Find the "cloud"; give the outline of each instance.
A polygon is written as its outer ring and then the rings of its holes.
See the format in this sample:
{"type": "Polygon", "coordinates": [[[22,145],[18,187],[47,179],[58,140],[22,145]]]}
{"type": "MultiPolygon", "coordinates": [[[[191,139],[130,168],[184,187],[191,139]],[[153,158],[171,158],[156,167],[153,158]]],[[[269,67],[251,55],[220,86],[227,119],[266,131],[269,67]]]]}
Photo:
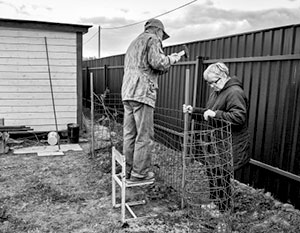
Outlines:
{"type": "MultiPolygon", "coordinates": [[[[174,44],[185,43],[200,40],[242,33],[257,30],[282,26],[290,24],[296,24],[300,22],[300,8],[278,8],[256,11],[220,9],[211,0],[207,0],[205,4],[194,5],[183,10],[160,17],[164,24],[167,32],[171,37],[163,43],[166,46],[174,44]]],[[[103,30],[102,36],[104,55],[110,55],[124,53],[132,39],[134,39],[139,33],[143,31],[143,23],[130,27],[114,30],[103,30]]],[[[110,18],[104,17],[95,17],[91,18],[81,18],[82,23],[91,23],[106,28],[117,27],[137,23],[133,20],[129,20],[124,17],[114,17],[110,18]]]]}
{"type": "Polygon", "coordinates": [[[300,8],[294,9],[286,9],[282,8],[284,9],[265,10],[267,11],[258,12],[254,14],[248,14],[247,18],[253,28],[258,26],[261,27],[261,26],[266,27],[271,27],[284,25],[298,23],[300,19],[300,15],[299,12],[300,8]]]}
{"type": "Polygon", "coordinates": [[[127,9],[121,8],[120,11],[124,13],[128,13],[130,11],[127,9]]]}
{"type": "Polygon", "coordinates": [[[198,5],[188,10],[184,16],[170,22],[168,23],[174,27],[182,27],[193,25],[198,25],[213,24],[219,22],[229,22],[233,23],[242,21],[247,20],[250,24],[250,26],[254,27],[261,26],[259,25],[265,26],[269,25],[272,26],[284,23],[299,22],[300,18],[299,9],[294,9],[282,8],[266,10],[256,11],[227,10],[218,8],[210,4],[211,5],[201,4],[203,5],[198,5]]]}
{"type": "Polygon", "coordinates": [[[42,5],[24,4],[13,4],[7,1],[0,1],[0,3],[2,10],[6,12],[13,11],[12,15],[13,14],[19,15],[22,19],[24,15],[26,17],[24,18],[33,17],[35,13],[40,11],[41,10],[46,10],[45,14],[49,13],[52,9],[48,7],[40,6],[42,5]]]}
{"type": "Polygon", "coordinates": [[[25,11],[24,7],[26,6],[23,5],[19,6],[15,6],[15,5],[5,1],[0,1],[0,5],[2,5],[2,7],[7,9],[8,10],[13,10],[14,12],[14,13],[22,15],[28,15],[30,14],[26,11],[25,11]]]}
{"type": "Polygon", "coordinates": [[[125,25],[129,25],[135,23],[135,21],[126,19],[127,18],[121,17],[114,17],[112,18],[100,16],[100,17],[82,18],[80,18],[80,23],[87,23],[97,25],[99,25],[104,28],[108,28],[121,27],[125,25]]]}
{"type": "Polygon", "coordinates": [[[291,24],[299,23],[300,19],[299,8],[290,9],[286,8],[270,9],[269,10],[253,11],[229,10],[221,9],[213,5],[212,2],[208,1],[209,4],[196,5],[188,10],[180,17],[176,17],[176,19],[166,19],[167,29],[166,29],[171,36],[170,42],[174,37],[179,37],[187,41],[192,40],[198,40],[233,34],[241,33],[255,30],[281,26],[291,24]]]}

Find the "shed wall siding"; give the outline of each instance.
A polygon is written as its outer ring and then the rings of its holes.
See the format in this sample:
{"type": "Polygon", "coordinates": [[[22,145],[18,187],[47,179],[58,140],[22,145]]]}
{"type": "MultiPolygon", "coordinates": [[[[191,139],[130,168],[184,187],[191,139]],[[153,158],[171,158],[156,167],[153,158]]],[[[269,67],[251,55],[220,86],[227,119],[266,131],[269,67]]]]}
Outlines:
{"type": "Polygon", "coordinates": [[[51,131],[55,130],[55,122],[51,95],[51,91],[47,61],[45,38],[47,38],[47,43],[51,76],[55,103],[58,127],[59,130],[65,130],[68,123],[77,122],[77,76],[76,33],[72,33],[48,31],[35,30],[23,28],[14,28],[0,27],[0,118],[5,118],[5,125],[24,125],[32,127],[36,131],[51,131]]]}

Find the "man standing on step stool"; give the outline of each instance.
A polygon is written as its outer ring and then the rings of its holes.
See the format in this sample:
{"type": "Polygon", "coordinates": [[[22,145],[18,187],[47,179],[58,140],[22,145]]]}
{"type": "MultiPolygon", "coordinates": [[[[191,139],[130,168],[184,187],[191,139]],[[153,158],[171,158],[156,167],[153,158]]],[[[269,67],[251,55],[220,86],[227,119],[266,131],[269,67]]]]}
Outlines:
{"type": "Polygon", "coordinates": [[[153,118],[158,86],[158,76],[167,72],[171,65],[179,61],[181,57],[176,53],[169,55],[165,55],[162,48],[162,41],[170,37],[164,30],[164,26],[160,20],[156,19],[150,19],[145,24],[144,32],[139,35],[130,45],[125,55],[124,68],[124,73],[122,87],[122,99],[124,107],[123,149],[123,153],[126,159],[126,178],[133,182],[138,182],[143,181],[154,180],[155,174],[150,170],[151,162],[151,155],[150,153],[154,138],[154,125],[153,118]]]}

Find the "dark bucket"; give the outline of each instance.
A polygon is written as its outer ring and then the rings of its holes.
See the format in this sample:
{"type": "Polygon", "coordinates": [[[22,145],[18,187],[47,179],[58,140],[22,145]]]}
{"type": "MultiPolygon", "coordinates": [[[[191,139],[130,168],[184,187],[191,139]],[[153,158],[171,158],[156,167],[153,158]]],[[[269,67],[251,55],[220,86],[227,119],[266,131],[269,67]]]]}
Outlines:
{"type": "Polygon", "coordinates": [[[68,133],[68,138],[70,143],[78,143],[79,139],[79,125],[75,123],[69,123],[68,125],[67,123],[68,133]]]}

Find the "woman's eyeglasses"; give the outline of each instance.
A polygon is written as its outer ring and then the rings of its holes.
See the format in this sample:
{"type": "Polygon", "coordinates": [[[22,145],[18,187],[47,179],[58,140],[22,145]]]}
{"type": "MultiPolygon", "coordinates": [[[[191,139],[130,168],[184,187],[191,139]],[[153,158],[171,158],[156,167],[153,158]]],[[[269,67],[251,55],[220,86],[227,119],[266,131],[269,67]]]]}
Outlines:
{"type": "Polygon", "coordinates": [[[219,78],[215,81],[207,81],[207,83],[208,85],[217,84],[221,78],[219,78]]]}

